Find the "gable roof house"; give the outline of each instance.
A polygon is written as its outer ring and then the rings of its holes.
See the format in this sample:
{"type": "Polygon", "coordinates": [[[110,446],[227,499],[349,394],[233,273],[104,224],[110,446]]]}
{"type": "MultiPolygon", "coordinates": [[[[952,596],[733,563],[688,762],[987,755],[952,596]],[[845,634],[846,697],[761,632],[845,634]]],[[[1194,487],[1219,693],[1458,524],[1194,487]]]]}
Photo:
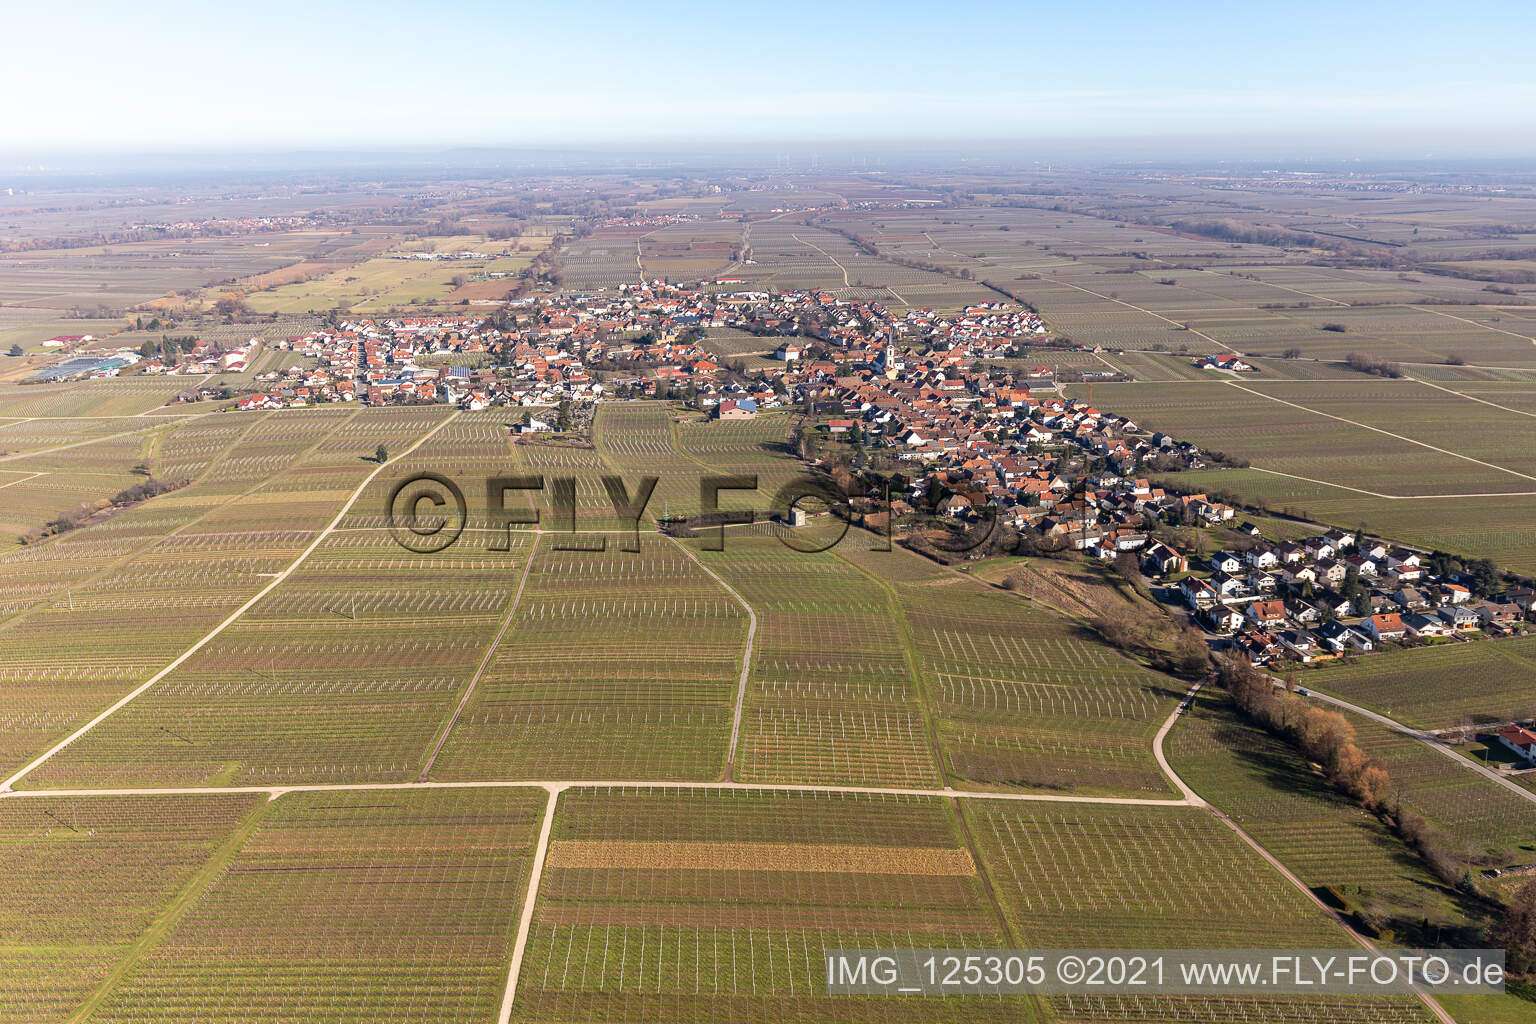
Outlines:
{"type": "Polygon", "coordinates": [[[1411,613],[1402,620],[1408,632],[1417,637],[1438,637],[1447,635],[1450,629],[1438,616],[1432,616],[1421,613],[1411,613]]]}
{"type": "Polygon", "coordinates": [[[1394,613],[1373,615],[1363,623],[1364,628],[1376,641],[1399,640],[1406,636],[1407,630],[1400,615],[1394,613]]]}
{"type": "Polygon", "coordinates": [[[1243,562],[1236,555],[1225,551],[1218,551],[1209,557],[1209,564],[1213,571],[1232,573],[1240,572],[1243,562]]]}
{"type": "Polygon", "coordinates": [[[1256,623],[1262,625],[1277,625],[1285,622],[1286,612],[1283,602],[1276,600],[1253,601],[1246,609],[1247,616],[1256,623]]]}
{"type": "Polygon", "coordinates": [[[1501,729],[1496,735],[1500,743],[1520,756],[1528,762],[1536,763],[1536,734],[1530,730],[1519,726],[1512,725],[1501,729]]]}

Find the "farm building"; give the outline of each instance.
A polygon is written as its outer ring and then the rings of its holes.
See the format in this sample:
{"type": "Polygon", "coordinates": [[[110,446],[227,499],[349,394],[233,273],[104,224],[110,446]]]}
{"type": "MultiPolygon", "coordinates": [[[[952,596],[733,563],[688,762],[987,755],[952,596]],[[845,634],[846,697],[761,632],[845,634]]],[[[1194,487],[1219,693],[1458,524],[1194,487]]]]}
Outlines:
{"type": "Polygon", "coordinates": [[[1507,726],[1496,734],[1500,743],[1529,762],[1536,763],[1536,734],[1530,730],[1519,726],[1507,726]]]}
{"type": "Polygon", "coordinates": [[[716,417],[721,420],[745,420],[755,418],[758,410],[756,402],[751,399],[730,399],[720,402],[716,409],[716,417]]]}

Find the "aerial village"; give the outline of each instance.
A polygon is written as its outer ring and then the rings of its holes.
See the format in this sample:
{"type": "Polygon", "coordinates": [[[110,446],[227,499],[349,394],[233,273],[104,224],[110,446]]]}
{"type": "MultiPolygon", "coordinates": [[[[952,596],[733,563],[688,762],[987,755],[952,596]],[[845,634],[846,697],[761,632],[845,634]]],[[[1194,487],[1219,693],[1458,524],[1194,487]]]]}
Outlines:
{"type": "MultiPolygon", "coordinates": [[[[1200,493],[1178,493],[1151,485],[1149,479],[1220,464],[1225,457],[1062,395],[1056,369],[1016,357],[1048,351],[1047,328],[1031,310],[1007,301],[980,303],[951,316],[920,308],[904,312],[815,290],[777,292],[680,287],[657,281],[593,295],[539,294],[513,301],[495,315],[347,319],[274,344],[293,364],[259,375],[238,408],[267,409],[356,400],[367,405],[449,403],[472,411],[502,405],[530,410],[510,429],[535,433],[556,429],[545,408],[638,398],[680,399],[723,420],[751,418],[772,410],[815,410],[818,434],[872,461],[897,466],[909,490],[892,505],[896,516],[924,507],[959,522],[994,517],[1051,549],[1107,561],[1131,559],[1143,575],[1167,583],[1158,592],[1184,605],[1215,647],[1239,647],[1257,663],[1313,663],[1404,643],[1451,642],[1526,630],[1536,591],[1506,585],[1492,566],[1466,566],[1341,529],[1300,541],[1269,540],[1232,505],[1200,493]],[[715,354],[703,342],[720,327],[763,339],[750,370],[740,357],[715,354]],[[1216,531],[1239,540],[1208,556],[1174,540],[1178,531],[1216,531]]],[[[243,370],[260,342],[225,352],[194,345],[179,366],[150,363],[144,372],[243,370]]],[[[1216,356],[1212,366],[1229,371],[1252,370],[1236,356],[1216,356]]]]}

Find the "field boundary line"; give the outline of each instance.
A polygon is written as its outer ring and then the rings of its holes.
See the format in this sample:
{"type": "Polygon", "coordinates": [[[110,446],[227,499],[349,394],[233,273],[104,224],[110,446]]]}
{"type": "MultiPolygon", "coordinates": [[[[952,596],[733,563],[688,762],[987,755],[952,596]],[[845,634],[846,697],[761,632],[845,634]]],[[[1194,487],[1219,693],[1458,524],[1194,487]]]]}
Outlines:
{"type": "Polygon", "coordinates": [[[0,490],[5,488],[30,481],[39,477],[46,476],[55,471],[19,471],[25,474],[19,479],[4,484],[0,484],[0,490]]]}
{"type": "Polygon", "coordinates": [[[168,665],[8,778],[0,783],[0,794],[12,790],[14,785],[63,749],[76,741],[179,667],[236,621],[291,575],[328,537],[375,478],[388,466],[407,456],[459,415],[456,409],[395,457],[377,465],[354,490],[327,526],[321,530],[288,567],[273,577],[270,582],[168,665]]]}
{"type": "Polygon", "coordinates": [[[1420,306],[1410,304],[1410,307],[1420,312],[1427,312],[1455,320],[1490,331],[1518,338],[1536,344],[1536,338],[1497,328],[1469,319],[1433,309],[1426,309],[1420,306]]]}
{"type": "Polygon", "coordinates": [[[271,804],[269,800],[258,802],[236,825],[232,832],[193,873],[164,909],[137,937],[91,994],[67,1019],[67,1024],[78,1024],[88,1019],[132,971],[176,926],[191,907],[199,901],[221,876],[224,870],[263,822],[271,804]]]}
{"type": "Polygon", "coordinates": [[[1536,491],[1500,492],[1465,492],[1441,494],[1413,495],[1388,495],[1330,481],[1253,466],[1247,467],[1256,472],[1279,476],[1366,495],[1385,500],[1400,500],[1404,501],[1479,498],[1520,497],[1536,496],[1536,491]]]}
{"type": "Polygon", "coordinates": [[[1505,406],[1452,389],[1433,382],[1408,375],[1407,379],[1415,381],[1420,384],[1461,398],[1519,415],[1536,418],[1536,413],[1505,406]]]}
{"type": "Polygon", "coordinates": [[[497,1020],[498,1024],[509,1024],[536,905],[551,836],[553,822],[559,797],[566,787],[562,785],[547,786],[548,798],[542,820],[541,827],[528,877],[526,890],[508,970],[508,976],[497,1020]]]}
{"type": "Polygon", "coordinates": [[[1164,740],[1178,720],[1192,705],[1205,680],[1194,682],[1155,734],[1152,745],[1155,760],[1168,778],[1172,780],[1185,799],[1195,806],[1209,807],[1208,803],[1195,792],[1173,768],[1166,756],[1164,748],[1164,740]]]}
{"type": "Polygon", "coordinates": [[[734,790],[738,791],[948,798],[1030,802],[1185,808],[1206,806],[1181,798],[1117,797],[1035,792],[924,788],[778,783],[749,783],[719,780],[685,780],[595,779],[494,779],[450,781],[305,784],[262,786],[66,789],[0,790],[0,799],[83,798],[97,796],[196,795],[259,793],[274,799],[291,792],[334,792],[451,789],[549,789],[596,788],[662,790],[734,790]]]}
{"type": "Polygon", "coordinates": [[[538,552],[539,541],[536,535],[532,543],[516,589],[498,631],[469,682],[461,699],[435,741],[418,776],[418,781],[426,781],[446,741],[473,695],[479,682],[491,663],[496,652],[515,619],[534,560],[538,552]]]}
{"type": "Polygon", "coordinates": [[[1319,416],[1348,424],[1393,438],[1442,454],[1524,479],[1536,481],[1536,477],[1432,445],[1412,438],[1363,423],[1314,409],[1245,387],[1235,381],[1228,381],[1228,386],[1250,394],[1319,416]]]}

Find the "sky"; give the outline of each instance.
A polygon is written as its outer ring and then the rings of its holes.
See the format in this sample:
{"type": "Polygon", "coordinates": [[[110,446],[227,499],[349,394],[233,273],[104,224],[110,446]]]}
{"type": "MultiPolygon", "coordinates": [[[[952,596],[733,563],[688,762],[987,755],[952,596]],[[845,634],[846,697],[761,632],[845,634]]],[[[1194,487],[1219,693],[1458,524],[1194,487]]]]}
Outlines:
{"type": "Polygon", "coordinates": [[[264,0],[247,4],[78,0],[68,4],[11,4],[0,16],[6,39],[0,70],[0,153],[135,152],[422,146],[683,145],[789,141],[954,144],[970,141],[1123,140],[1131,147],[1175,138],[1218,148],[1226,141],[1277,138],[1335,152],[1380,142],[1413,157],[1466,153],[1536,156],[1536,4],[1498,1],[1466,6],[1410,2],[1165,3],[854,2],[594,2],[459,0],[449,3],[264,0]]]}

